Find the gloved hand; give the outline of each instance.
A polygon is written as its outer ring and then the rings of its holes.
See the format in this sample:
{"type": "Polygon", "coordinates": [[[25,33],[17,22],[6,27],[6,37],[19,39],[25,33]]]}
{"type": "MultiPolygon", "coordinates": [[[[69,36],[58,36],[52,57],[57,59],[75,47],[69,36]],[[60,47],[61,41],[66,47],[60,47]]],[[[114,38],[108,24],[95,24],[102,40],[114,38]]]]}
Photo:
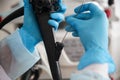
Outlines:
{"type": "Polygon", "coordinates": [[[73,36],[78,37],[80,37],[80,39],[84,47],[85,51],[85,52],[82,57],[81,56],[80,62],[78,66],[79,71],[80,70],[91,64],[100,63],[100,64],[104,63],[108,63],[109,69],[109,73],[111,73],[115,71],[115,65],[109,53],[108,48],[108,21],[106,15],[99,7],[92,3],[86,3],[88,4],[83,4],[83,5],[78,7],[74,10],[76,14],[66,17],[66,21],[68,25],[66,28],[67,31],[72,32],[73,36]]]}
{"type": "MultiPolygon", "coordinates": [[[[35,51],[34,50],[34,46],[39,42],[42,41],[42,38],[38,28],[39,27],[37,23],[36,18],[31,5],[29,2],[29,0],[24,0],[24,23],[22,27],[19,31],[20,35],[22,39],[23,43],[27,49],[31,52],[35,51]]],[[[50,17],[52,18],[47,22],[57,30],[58,27],[60,22],[63,20],[64,20],[64,15],[63,15],[66,10],[66,6],[62,3],[62,0],[58,0],[59,2],[60,9],[56,12],[51,14],[50,17]]]]}

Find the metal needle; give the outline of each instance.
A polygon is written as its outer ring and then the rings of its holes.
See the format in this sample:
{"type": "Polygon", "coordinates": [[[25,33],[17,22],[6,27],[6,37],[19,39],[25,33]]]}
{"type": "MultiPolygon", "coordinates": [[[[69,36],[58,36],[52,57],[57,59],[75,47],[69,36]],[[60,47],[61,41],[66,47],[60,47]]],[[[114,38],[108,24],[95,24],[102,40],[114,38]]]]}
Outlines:
{"type": "MultiPolygon", "coordinates": [[[[66,32],[61,42],[62,44],[65,39],[68,33],[69,32],[66,32]]],[[[81,5],[81,8],[80,7],[78,11],[79,13],[81,9],[83,7],[81,5]]],[[[85,1],[86,0],[82,0],[82,4],[80,4],[83,5],[85,1]]],[[[78,15],[78,14],[77,13],[77,15],[78,15]]]]}

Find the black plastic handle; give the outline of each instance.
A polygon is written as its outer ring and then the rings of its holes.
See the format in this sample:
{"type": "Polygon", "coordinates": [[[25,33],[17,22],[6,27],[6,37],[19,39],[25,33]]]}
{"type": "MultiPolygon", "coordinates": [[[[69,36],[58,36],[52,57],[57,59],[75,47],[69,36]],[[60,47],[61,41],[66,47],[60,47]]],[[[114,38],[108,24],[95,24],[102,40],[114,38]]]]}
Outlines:
{"type": "Polygon", "coordinates": [[[17,18],[24,15],[24,7],[22,7],[12,13],[10,14],[4,19],[2,20],[4,21],[0,22],[0,28],[1,30],[4,26],[5,25],[16,18],[17,18]]]}
{"type": "Polygon", "coordinates": [[[31,0],[30,3],[31,3],[37,19],[39,25],[39,29],[41,33],[42,38],[44,43],[47,55],[49,64],[50,66],[50,68],[52,75],[53,80],[61,80],[62,78],[61,74],[59,73],[61,73],[59,69],[60,69],[57,63],[56,58],[56,51],[57,53],[56,48],[56,44],[55,42],[53,33],[52,28],[48,23],[48,21],[50,18],[50,14],[51,12],[55,12],[56,10],[57,8],[58,10],[58,6],[56,6],[57,4],[57,0],[31,0]]]}
{"type": "Polygon", "coordinates": [[[56,46],[53,33],[52,28],[48,23],[49,17],[50,16],[49,13],[43,13],[38,15],[37,13],[38,24],[39,22],[40,27],[39,27],[43,40],[47,54],[50,67],[53,79],[54,80],[60,80],[60,77],[57,64],[56,65],[56,60],[55,56],[56,50],[55,46],[56,46]]]}

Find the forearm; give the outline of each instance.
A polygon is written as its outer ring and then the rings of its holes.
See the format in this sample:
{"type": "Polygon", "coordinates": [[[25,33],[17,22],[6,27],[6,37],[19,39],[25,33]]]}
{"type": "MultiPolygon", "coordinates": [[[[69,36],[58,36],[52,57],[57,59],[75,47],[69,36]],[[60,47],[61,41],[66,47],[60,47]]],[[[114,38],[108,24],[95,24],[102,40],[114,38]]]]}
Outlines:
{"type": "Polygon", "coordinates": [[[37,41],[33,38],[34,37],[30,35],[23,30],[19,30],[19,33],[21,37],[23,43],[26,48],[32,53],[34,51],[35,45],[39,42],[37,41]]]}
{"type": "Polygon", "coordinates": [[[87,71],[91,71],[96,73],[99,74],[105,78],[109,79],[108,70],[108,64],[106,63],[104,64],[92,64],[88,66],[81,71],[85,71],[83,70],[87,71]]]}
{"type": "Polygon", "coordinates": [[[88,66],[83,69],[78,71],[73,74],[72,73],[71,80],[110,80],[109,76],[108,75],[108,65],[106,64],[92,64],[88,66]]]}
{"type": "Polygon", "coordinates": [[[5,72],[1,65],[0,66],[0,80],[11,80],[5,72]]]}
{"type": "Polygon", "coordinates": [[[40,58],[38,51],[35,49],[33,53],[31,52],[27,49],[26,48],[23,43],[19,34],[18,30],[14,32],[14,33],[0,41],[0,61],[1,65],[4,69],[8,76],[13,80],[14,80],[20,76],[33,66],[40,58]]]}
{"type": "Polygon", "coordinates": [[[78,72],[73,74],[72,75],[70,80],[111,80],[108,78],[106,78],[99,74],[95,72],[90,70],[91,71],[87,70],[82,70],[78,72]]]}

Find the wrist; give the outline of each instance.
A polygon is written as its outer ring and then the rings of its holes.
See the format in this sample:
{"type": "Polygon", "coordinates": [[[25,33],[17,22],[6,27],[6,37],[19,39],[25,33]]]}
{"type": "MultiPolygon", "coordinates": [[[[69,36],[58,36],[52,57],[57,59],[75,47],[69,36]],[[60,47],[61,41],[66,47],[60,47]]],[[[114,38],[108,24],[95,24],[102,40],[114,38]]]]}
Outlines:
{"type": "Polygon", "coordinates": [[[97,48],[92,48],[85,52],[82,57],[81,56],[80,62],[78,66],[78,69],[81,70],[88,66],[92,64],[102,64],[107,63],[109,68],[108,71],[108,73],[113,73],[115,70],[115,65],[111,56],[109,53],[109,51],[107,50],[101,49],[103,48],[95,47],[97,48]]]}
{"type": "Polygon", "coordinates": [[[95,73],[99,74],[105,78],[110,79],[108,73],[108,64],[106,63],[102,64],[92,64],[84,68],[83,70],[95,72],[95,73]]]}
{"type": "Polygon", "coordinates": [[[38,40],[34,39],[34,37],[33,37],[24,30],[22,29],[20,29],[19,32],[20,35],[23,43],[26,48],[31,52],[35,51],[34,50],[35,45],[38,43],[38,40]]]}

